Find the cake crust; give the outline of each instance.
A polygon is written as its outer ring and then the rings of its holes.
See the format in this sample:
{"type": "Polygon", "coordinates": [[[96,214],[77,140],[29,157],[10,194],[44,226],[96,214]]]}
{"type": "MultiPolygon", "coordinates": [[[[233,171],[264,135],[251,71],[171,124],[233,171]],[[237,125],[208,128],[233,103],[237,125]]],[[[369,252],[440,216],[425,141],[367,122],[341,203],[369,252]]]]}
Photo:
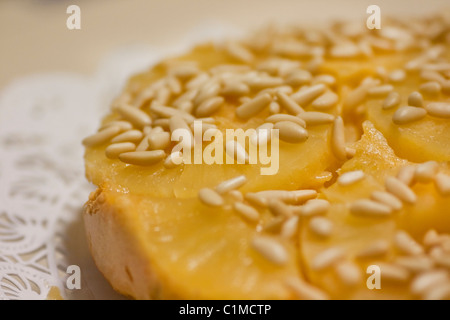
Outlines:
{"type": "Polygon", "coordinates": [[[143,253],[141,246],[137,240],[127,227],[128,221],[123,212],[103,193],[101,189],[97,189],[91,195],[84,207],[83,218],[90,251],[96,265],[100,271],[109,282],[115,290],[124,295],[138,299],[157,299],[163,297],[176,300],[177,296],[163,287],[156,277],[151,263],[143,253]]]}

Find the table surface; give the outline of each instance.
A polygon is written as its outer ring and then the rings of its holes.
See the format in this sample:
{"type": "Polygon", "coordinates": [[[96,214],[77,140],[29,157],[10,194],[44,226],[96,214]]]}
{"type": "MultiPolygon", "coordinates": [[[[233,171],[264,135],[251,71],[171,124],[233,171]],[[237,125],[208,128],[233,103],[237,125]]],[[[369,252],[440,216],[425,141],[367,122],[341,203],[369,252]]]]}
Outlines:
{"type": "Polygon", "coordinates": [[[262,24],[269,22],[282,23],[295,22],[308,24],[329,22],[330,17],[345,19],[360,19],[363,24],[367,16],[366,11],[368,5],[376,3],[381,9],[382,16],[401,14],[421,14],[438,11],[441,7],[450,6],[447,0],[380,0],[376,1],[368,0],[317,0],[311,1],[277,0],[159,0],[33,0],[1,0],[0,5],[0,37],[1,41],[0,58],[0,89],[18,77],[39,72],[51,72],[55,71],[89,73],[93,72],[100,59],[108,52],[120,46],[140,43],[160,46],[173,45],[187,32],[204,20],[228,24],[244,29],[253,29],[262,24]],[[81,30],[68,30],[66,26],[67,6],[75,4],[81,8],[81,30]]]}

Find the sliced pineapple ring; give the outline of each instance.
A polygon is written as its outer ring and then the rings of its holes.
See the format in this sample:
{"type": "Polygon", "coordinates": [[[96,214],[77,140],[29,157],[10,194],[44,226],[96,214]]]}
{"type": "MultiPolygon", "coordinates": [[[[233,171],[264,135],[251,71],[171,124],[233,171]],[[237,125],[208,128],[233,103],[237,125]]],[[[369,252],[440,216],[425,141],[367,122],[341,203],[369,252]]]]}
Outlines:
{"type": "MultiPolygon", "coordinates": [[[[331,294],[332,298],[341,299],[405,299],[418,298],[426,292],[415,293],[410,290],[415,278],[426,272],[436,272],[441,269],[433,254],[432,248],[419,245],[411,245],[412,240],[420,243],[430,229],[436,229],[440,233],[450,234],[450,218],[447,213],[447,209],[450,204],[450,198],[441,194],[434,184],[432,180],[419,182],[416,177],[419,165],[410,163],[397,157],[381,133],[369,122],[364,122],[364,134],[355,146],[357,155],[342,166],[339,172],[340,176],[333,185],[323,191],[323,196],[331,202],[330,210],[320,219],[328,222],[330,231],[325,234],[318,232],[319,228],[315,224],[318,217],[306,217],[302,220],[300,236],[301,250],[307,279],[331,294]],[[394,197],[395,201],[386,201],[386,196],[380,198],[380,194],[386,195],[386,181],[397,175],[402,169],[413,167],[413,178],[410,183],[413,194],[418,196],[413,205],[394,197]],[[378,266],[381,270],[381,290],[368,288],[367,282],[372,273],[368,266],[378,266]],[[364,173],[363,178],[340,180],[344,175],[360,171],[364,173]],[[394,205],[400,202],[400,208],[394,205]]],[[[448,174],[448,165],[442,164],[439,169],[448,174]]]]}
{"type": "Polygon", "coordinates": [[[275,235],[266,237],[280,245],[284,259],[282,265],[275,264],[253,249],[252,239],[257,233],[254,224],[246,223],[229,205],[211,210],[197,199],[174,199],[152,198],[135,195],[126,195],[111,191],[104,191],[93,196],[85,216],[88,237],[93,245],[93,255],[100,269],[108,275],[110,270],[114,270],[113,286],[121,292],[142,299],[155,298],[216,299],[292,299],[294,294],[284,285],[284,279],[290,277],[299,278],[298,267],[297,249],[294,243],[275,235]],[[117,232],[115,243],[107,243],[109,232],[117,232]],[[110,229],[111,225],[119,225],[121,230],[110,229]],[[104,250],[113,244],[115,250],[104,250]]]}
{"type": "MultiPolygon", "coordinates": [[[[373,122],[377,129],[381,131],[398,156],[416,162],[422,162],[430,160],[445,161],[450,161],[450,123],[447,118],[437,117],[429,114],[415,121],[399,124],[395,123],[395,116],[399,114],[399,108],[406,106],[410,106],[414,99],[408,99],[414,92],[419,93],[420,83],[427,83],[414,74],[410,74],[404,83],[394,85],[394,90],[400,94],[400,100],[397,106],[387,109],[383,108],[384,99],[377,99],[369,100],[366,105],[367,115],[368,119],[373,122]]],[[[450,104],[450,96],[444,94],[440,92],[433,96],[425,94],[420,94],[424,98],[421,106],[418,110],[424,112],[428,106],[434,103],[443,103],[450,104]]]]}
{"type": "MultiPolygon", "coordinates": [[[[327,117],[318,125],[312,122],[314,118],[309,117],[306,124],[308,132],[307,140],[299,144],[279,141],[279,157],[272,156],[273,161],[262,164],[259,157],[256,164],[249,165],[241,164],[217,164],[205,165],[201,158],[201,164],[181,165],[171,170],[166,170],[163,160],[149,167],[136,166],[103,156],[109,144],[108,141],[88,147],[86,151],[86,174],[89,180],[98,185],[111,186],[115,189],[120,188],[132,193],[143,194],[151,193],[152,196],[186,198],[196,195],[202,187],[213,186],[218,182],[244,173],[249,181],[244,187],[243,191],[258,191],[266,189],[268,185],[275,189],[295,189],[321,186],[325,182],[322,177],[322,173],[329,168],[335,166],[336,160],[332,155],[327,141],[331,127],[330,123],[337,112],[335,104],[318,114],[327,117]],[[261,168],[268,168],[273,165],[273,173],[262,175],[261,168]]],[[[197,47],[189,54],[174,61],[167,61],[166,65],[181,64],[184,60],[197,62],[194,70],[200,80],[203,75],[211,80],[215,74],[219,74],[217,84],[223,92],[230,85],[227,79],[232,73],[236,77],[242,73],[250,78],[250,86],[235,80],[231,84],[243,85],[248,91],[252,83],[252,72],[264,72],[269,75],[261,65],[271,60],[260,58],[260,62],[256,61],[254,70],[243,65],[230,65],[234,61],[227,55],[210,45],[197,47]],[[221,66],[226,71],[220,71],[221,66]],[[200,72],[205,70],[210,72],[200,72]]],[[[272,114],[279,115],[289,113],[281,111],[271,112],[266,108],[248,120],[238,118],[235,111],[240,102],[236,100],[240,96],[231,96],[224,94],[226,98],[224,105],[213,114],[215,127],[220,130],[225,140],[227,129],[255,129],[266,122],[272,114]]],[[[135,104],[143,100],[143,92],[161,79],[168,81],[171,68],[160,65],[150,72],[134,77],[128,85],[128,90],[138,90],[134,98],[135,104]]],[[[268,90],[273,95],[271,99],[275,100],[277,88],[283,92],[282,84],[274,86],[255,83],[248,94],[249,98],[268,90]]],[[[149,97],[139,110],[149,110],[153,118],[153,128],[166,124],[170,118],[153,113],[149,97]]],[[[103,126],[114,126],[117,121],[123,121],[120,112],[114,111],[103,120],[103,126]]],[[[181,78],[180,84],[189,87],[197,79],[192,75],[188,80],[181,78]]],[[[169,105],[176,102],[183,93],[179,92],[166,101],[169,105]]],[[[174,107],[167,109],[185,116],[186,112],[174,107]]],[[[164,150],[168,155],[175,144],[174,142],[167,145],[164,150]]],[[[304,120],[291,111],[290,116],[305,124],[304,120]]],[[[138,146],[145,137],[144,132],[134,143],[138,146]]],[[[193,90],[208,90],[208,83],[193,90]]],[[[201,153],[208,154],[205,150],[208,143],[205,139],[201,153]]],[[[283,86],[291,91],[300,86],[283,86]]],[[[138,125],[134,124],[134,131],[144,130],[138,125]]],[[[272,79],[281,80],[280,77],[269,76],[272,79]]],[[[321,91],[325,92],[326,86],[322,84],[321,91]]],[[[276,60],[282,66],[283,61],[276,60]]],[[[182,65],[179,69],[188,67],[182,65]]],[[[333,89],[328,89],[331,95],[333,89]]],[[[276,119],[271,121],[276,123],[276,119]]]]}

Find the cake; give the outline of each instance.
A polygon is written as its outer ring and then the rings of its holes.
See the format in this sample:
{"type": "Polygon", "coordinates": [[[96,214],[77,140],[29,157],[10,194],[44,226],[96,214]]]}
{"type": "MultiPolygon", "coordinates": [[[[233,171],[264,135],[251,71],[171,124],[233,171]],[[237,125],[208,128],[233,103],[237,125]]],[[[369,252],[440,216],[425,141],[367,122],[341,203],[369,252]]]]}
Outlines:
{"type": "Polygon", "coordinates": [[[381,29],[369,30],[362,24],[338,22],[323,28],[267,27],[242,39],[201,44],[182,56],[167,58],[151,68],[132,77],[113,103],[97,132],[84,139],[86,178],[98,187],[90,196],[83,213],[88,243],[97,267],[119,293],[138,299],[450,299],[450,49],[450,20],[446,12],[417,20],[386,19],[381,29]]]}

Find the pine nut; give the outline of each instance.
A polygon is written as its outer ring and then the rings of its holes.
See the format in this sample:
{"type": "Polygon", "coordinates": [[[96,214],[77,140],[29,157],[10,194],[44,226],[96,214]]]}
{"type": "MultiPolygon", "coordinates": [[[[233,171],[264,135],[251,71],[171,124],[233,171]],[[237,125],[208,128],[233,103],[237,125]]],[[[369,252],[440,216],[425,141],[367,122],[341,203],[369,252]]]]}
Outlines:
{"type": "Polygon", "coordinates": [[[337,94],[331,91],[328,91],[323,94],[314,100],[311,104],[312,107],[323,110],[324,109],[328,109],[334,107],[338,102],[339,98],[337,94]]]}
{"type": "Polygon", "coordinates": [[[295,115],[304,112],[303,108],[298,105],[292,98],[281,92],[277,92],[276,95],[278,99],[280,106],[284,108],[289,113],[295,115]]]}
{"type": "Polygon", "coordinates": [[[284,246],[275,240],[266,236],[257,236],[253,238],[252,247],[268,260],[277,265],[285,265],[289,259],[288,254],[284,246]]]}
{"type": "Polygon", "coordinates": [[[307,106],[308,104],[319,96],[324,93],[327,87],[322,83],[318,83],[320,84],[313,85],[305,89],[302,89],[292,95],[291,98],[293,100],[299,105],[303,107],[307,106]]]}
{"type": "Polygon", "coordinates": [[[423,163],[416,166],[415,173],[415,177],[414,175],[415,180],[422,183],[426,183],[432,181],[438,170],[439,166],[439,164],[435,161],[430,161],[423,163]]]}
{"type": "Polygon", "coordinates": [[[444,118],[446,119],[450,118],[450,103],[444,102],[432,102],[434,103],[430,103],[425,107],[429,115],[440,118],[444,118]]]}
{"type": "Polygon", "coordinates": [[[309,227],[312,232],[321,237],[328,237],[331,235],[333,228],[333,223],[327,218],[319,216],[317,216],[312,218],[309,222],[309,227]]]}
{"type": "Polygon", "coordinates": [[[140,109],[137,108],[129,105],[121,105],[117,110],[120,115],[125,119],[130,122],[137,127],[141,128],[145,126],[150,125],[152,122],[152,118],[151,120],[150,116],[140,109]]]}
{"type": "Polygon", "coordinates": [[[130,130],[120,134],[112,139],[111,141],[112,143],[127,142],[131,142],[135,143],[141,141],[143,137],[143,135],[142,131],[138,130],[130,130]]]}
{"type": "Polygon", "coordinates": [[[301,126],[296,123],[289,121],[282,121],[275,123],[274,128],[279,130],[279,135],[280,139],[286,142],[291,143],[300,143],[306,141],[308,138],[308,132],[301,126]]]}
{"type": "Polygon", "coordinates": [[[351,204],[350,209],[350,213],[357,215],[378,217],[384,217],[388,216],[392,213],[392,209],[386,205],[370,200],[366,199],[362,199],[356,201],[351,204]]]}
{"type": "Polygon", "coordinates": [[[129,152],[123,153],[119,155],[119,159],[123,162],[130,164],[141,166],[147,166],[152,165],[160,161],[165,158],[166,153],[162,150],[154,150],[152,151],[141,151],[129,152]]]}
{"type": "Polygon", "coordinates": [[[401,200],[405,202],[410,204],[414,204],[417,200],[417,197],[413,191],[405,184],[396,178],[394,177],[387,177],[385,181],[385,186],[387,191],[391,193],[401,200]]]}
{"type": "Polygon", "coordinates": [[[386,110],[386,109],[390,109],[396,107],[400,104],[400,96],[398,92],[391,92],[386,98],[383,102],[382,108],[386,110]]]}
{"type": "Polygon", "coordinates": [[[403,207],[403,203],[396,197],[392,194],[387,192],[381,191],[374,191],[371,196],[373,200],[385,205],[389,206],[391,208],[396,211],[401,210],[403,207]]]}
{"type": "Polygon", "coordinates": [[[247,178],[243,175],[241,175],[234,178],[221,182],[215,189],[219,194],[223,194],[235,189],[237,189],[243,185],[247,182],[247,178]]]}
{"type": "Polygon", "coordinates": [[[332,130],[331,137],[331,147],[334,155],[340,160],[346,160],[347,156],[345,146],[345,130],[343,120],[340,116],[339,116],[335,118],[332,130]]]}
{"type": "Polygon", "coordinates": [[[259,212],[254,208],[241,202],[235,202],[233,206],[235,210],[236,211],[242,216],[246,219],[252,222],[255,222],[259,220],[260,216],[259,212]]]}
{"type": "Polygon", "coordinates": [[[110,159],[116,159],[118,158],[120,154],[133,151],[136,149],[136,145],[134,143],[128,142],[123,142],[121,143],[115,143],[110,145],[106,148],[105,153],[106,157],[110,159]]]}
{"type": "Polygon", "coordinates": [[[427,112],[425,109],[417,107],[407,106],[405,106],[398,109],[397,110],[394,114],[392,119],[395,124],[400,125],[408,124],[422,119],[426,116],[427,112]]]}
{"type": "Polygon", "coordinates": [[[272,100],[272,97],[268,94],[263,94],[243,104],[236,109],[236,114],[239,118],[243,119],[247,119],[253,116],[261,111],[269,105],[272,100]]]}
{"type": "Polygon", "coordinates": [[[213,97],[206,99],[199,105],[195,111],[195,115],[198,117],[206,117],[218,111],[218,109],[222,106],[224,102],[224,98],[219,96],[217,97],[213,97]]]}
{"type": "Polygon", "coordinates": [[[117,126],[110,126],[106,128],[90,136],[89,136],[82,141],[83,145],[87,147],[93,147],[99,145],[100,145],[109,141],[121,132],[121,128],[117,126]]]}
{"type": "Polygon", "coordinates": [[[332,115],[327,113],[321,112],[310,111],[306,112],[300,113],[297,116],[303,120],[306,124],[307,126],[311,126],[328,124],[332,123],[335,119],[336,118],[332,115]]]}
{"type": "Polygon", "coordinates": [[[208,188],[202,188],[201,190],[200,188],[198,195],[201,202],[208,206],[214,207],[218,207],[223,205],[224,203],[222,196],[212,189],[208,188]]]}
{"type": "Polygon", "coordinates": [[[424,103],[423,97],[419,92],[415,91],[408,96],[407,104],[410,106],[421,108],[423,107],[424,103]]]}
{"type": "Polygon", "coordinates": [[[282,121],[288,121],[293,122],[303,127],[304,129],[306,126],[306,122],[302,119],[299,117],[291,115],[285,114],[281,114],[277,113],[279,114],[274,114],[270,116],[265,119],[266,122],[275,123],[282,121]]]}
{"type": "Polygon", "coordinates": [[[361,170],[358,170],[354,171],[350,171],[345,173],[340,176],[339,177],[337,181],[339,185],[344,186],[350,185],[355,183],[363,179],[365,176],[364,172],[361,170]]]}

